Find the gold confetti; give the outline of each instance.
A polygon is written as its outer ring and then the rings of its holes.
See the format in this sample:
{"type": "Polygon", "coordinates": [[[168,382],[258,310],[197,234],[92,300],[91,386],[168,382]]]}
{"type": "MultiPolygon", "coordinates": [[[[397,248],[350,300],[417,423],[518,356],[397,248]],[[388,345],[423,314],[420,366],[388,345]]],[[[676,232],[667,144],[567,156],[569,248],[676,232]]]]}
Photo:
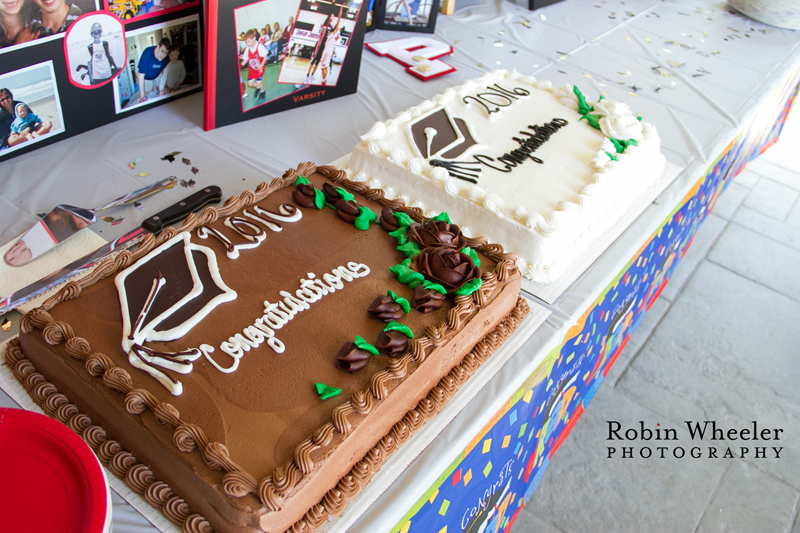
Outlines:
{"type": "Polygon", "coordinates": [[[634,97],[638,97],[639,95],[633,92],[629,92],[630,95],[634,97]]]}
{"type": "Polygon", "coordinates": [[[712,54],[720,54],[720,52],[716,50],[712,50],[712,54]]]}
{"type": "Polygon", "coordinates": [[[460,41],[461,40],[456,40],[452,43],[455,45],[457,45],[460,41]]]}
{"type": "Polygon", "coordinates": [[[683,67],[685,63],[680,63],[676,61],[670,60],[666,61],[672,66],[679,68],[683,67]]]}
{"type": "Polygon", "coordinates": [[[651,43],[652,43],[651,39],[648,37],[645,38],[646,42],[651,43]]]}
{"type": "Polygon", "coordinates": [[[498,34],[502,36],[503,34],[504,36],[505,31],[503,30],[499,31],[498,34]]]}
{"type": "Polygon", "coordinates": [[[630,37],[626,37],[627,42],[628,41],[631,41],[632,43],[632,39],[630,37]]]}
{"type": "Polygon", "coordinates": [[[624,77],[628,77],[632,75],[630,71],[625,71],[627,72],[618,72],[618,74],[624,77]]]}
{"type": "Polygon", "coordinates": [[[6,317],[0,326],[0,329],[2,329],[2,331],[6,332],[10,331],[12,324],[11,320],[6,317]]]}
{"type": "Polygon", "coordinates": [[[591,79],[593,78],[593,76],[589,74],[583,74],[584,77],[591,79]]]}
{"type": "Polygon", "coordinates": [[[672,53],[672,50],[668,49],[667,50],[666,48],[662,50],[667,53],[672,53]]]}
{"type": "Polygon", "coordinates": [[[480,62],[476,65],[480,68],[482,68],[484,66],[483,63],[480,62]]]}
{"type": "Polygon", "coordinates": [[[137,177],[145,177],[151,175],[151,173],[147,172],[142,172],[135,175],[137,177]]]}
{"type": "Polygon", "coordinates": [[[522,21],[521,24],[526,27],[530,29],[531,28],[530,24],[526,21],[522,21]]]}

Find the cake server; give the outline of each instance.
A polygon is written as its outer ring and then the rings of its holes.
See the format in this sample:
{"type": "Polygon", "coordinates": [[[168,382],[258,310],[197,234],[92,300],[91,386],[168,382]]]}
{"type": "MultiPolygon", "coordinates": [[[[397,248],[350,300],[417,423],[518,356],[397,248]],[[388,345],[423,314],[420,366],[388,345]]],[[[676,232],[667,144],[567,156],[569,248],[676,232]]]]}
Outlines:
{"type": "Polygon", "coordinates": [[[0,298],[0,315],[34,299],[64,282],[92,268],[111,254],[128,248],[140,242],[148,235],[152,234],[156,235],[166,226],[181,220],[191,213],[200,209],[211,203],[218,203],[222,197],[222,190],[216,186],[210,186],[187,197],[144,221],[140,227],[129,232],[71,263],[59,270],[7,296],[0,298]]]}
{"type": "Polygon", "coordinates": [[[66,204],[60,204],[48,213],[19,239],[5,254],[4,261],[11,266],[20,266],[25,264],[62,242],[82,229],[96,222],[96,213],[117,206],[129,204],[175,185],[178,177],[172,176],[132,192],[94,209],[87,209],[66,204]]]}

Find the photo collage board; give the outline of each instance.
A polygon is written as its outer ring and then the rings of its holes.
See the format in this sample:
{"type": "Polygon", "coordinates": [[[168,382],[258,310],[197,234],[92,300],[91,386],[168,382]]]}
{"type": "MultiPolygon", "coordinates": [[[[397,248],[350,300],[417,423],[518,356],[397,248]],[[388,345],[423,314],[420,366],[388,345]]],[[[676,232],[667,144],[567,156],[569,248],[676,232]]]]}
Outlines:
{"type": "Polygon", "coordinates": [[[208,0],[208,46],[206,56],[207,77],[204,98],[204,129],[211,129],[342,96],[356,92],[365,27],[368,0],[208,0]]]}
{"type": "Polygon", "coordinates": [[[203,80],[203,34],[202,5],[200,0],[15,0],[14,2],[0,1],[0,162],[46,145],[95,128],[201,89],[203,80]]]}

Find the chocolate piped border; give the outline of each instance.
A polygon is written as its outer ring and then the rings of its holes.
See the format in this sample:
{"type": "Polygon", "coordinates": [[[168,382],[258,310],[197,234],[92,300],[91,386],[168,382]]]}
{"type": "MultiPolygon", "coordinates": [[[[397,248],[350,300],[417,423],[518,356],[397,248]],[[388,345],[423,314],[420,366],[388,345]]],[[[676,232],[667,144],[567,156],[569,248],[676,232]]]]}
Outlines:
{"type": "MultiPolygon", "coordinates": [[[[221,208],[207,207],[199,216],[190,215],[179,229],[168,228],[157,237],[149,236],[132,252],[127,250],[102,263],[88,276],[78,281],[71,281],[39,307],[23,316],[20,325],[24,334],[40,328],[45,341],[52,345],[64,343],[67,355],[85,362],[87,373],[102,380],[106,386],[125,395],[125,409],[132,414],[140,414],[150,408],[161,425],[175,427],[174,442],[178,450],[188,453],[197,449],[210,469],[226,472],[221,487],[228,496],[240,498],[254,493],[268,511],[279,511],[301,481],[316,468],[311,453],[321,452],[343,440],[363,418],[427,358],[430,352],[460,330],[461,325],[491,300],[496,289],[516,273],[516,256],[504,253],[501,245],[486,244],[486,238],[468,239],[468,244],[496,262],[495,272],[483,272],[482,287],[471,295],[455,297],[455,306],[439,325],[429,327],[423,336],[410,342],[406,353],[390,362],[387,369],[372,375],[369,389],[353,393],[351,400],[337,407],[332,414],[332,420],[296,447],[294,456],[270,475],[258,480],[231,460],[228,450],[222,443],[209,442],[201,427],[181,421],[178,411],[170,404],[161,402],[147,389],[134,389],[130,375],[104,354],[92,353],[86,340],[76,336],[69,324],[55,321],[47,312],[60,302],[78,297],[82,289],[122,270],[180,232],[189,231],[250,206],[282,188],[294,184],[299,175],[316,173],[379,204],[405,213],[419,223],[428,220],[419,208],[407,207],[401,199],[388,200],[381,189],[371,189],[366,184],[349,180],[344,171],[331,167],[317,167],[312,163],[304,163],[268,183],[262,183],[256,189],[228,199],[221,208]]],[[[348,500],[355,496],[388,456],[429,418],[435,415],[474,371],[513,331],[528,312],[527,304],[520,298],[511,314],[479,343],[468,356],[479,362],[462,367],[467,357],[436,385],[426,398],[400,422],[324,498],[291,527],[289,531],[314,531],[327,521],[329,514],[338,514],[348,500]]]]}
{"type": "Polygon", "coordinates": [[[144,498],[147,503],[160,510],[165,517],[180,527],[184,533],[210,533],[214,530],[205,518],[191,510],[187,503],[180,497],[164,482],[156,479],[154,474],[146,465],[139,463],[131,453],[122,449],[116,441],[109,439],[102,427],[92,424],[90,417],[83,413],[38,372],[32,363],[25,357],[18,338],[13,338],[8,344],[5,356],[5,364],[11,368],[13,374],[36,404],[40,406],[47,415],[66,425],[83,439],[103,464],[132,490],[144,498]]]}

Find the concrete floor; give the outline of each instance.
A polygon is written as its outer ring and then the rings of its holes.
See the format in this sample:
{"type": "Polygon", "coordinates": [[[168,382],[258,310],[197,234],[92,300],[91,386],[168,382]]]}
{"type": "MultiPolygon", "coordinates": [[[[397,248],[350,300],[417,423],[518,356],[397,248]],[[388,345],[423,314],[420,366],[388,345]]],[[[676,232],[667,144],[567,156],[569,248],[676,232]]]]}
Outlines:
{"type": "Polygon", "coordinates": [[[779,141],[735,178],[700,229],[691,247],[566,442],[559,449],[530,502],[520,514],[511,532],[703,532],[707,531],[800,533],[800,350],[794,336],[800,333],[800,172],[800,111],[793,111],[779,141]],[[693,441],[684,421],[713,421],[722,429],[762,428],[783,429],[779,440],[761,441],[734,439],[693,441]],[[609,421],[619,421],[623,430],[630,428],[675,428],[678,441],[609,441],[609,421]],[[631,447],[633,458],[622,459],[622,446],[631,447]],[[756,456],[756,447],[765,447],[766,458],[756,456]],[[690,458],[691,448],[697,447],[701,458],[690,458]],[[616,448],[616,458],[607,458],[609,446],[616,448]],[[649,459],[641,457],[647,446],[653,453],[649,459]],[[676,447],[682,447],[687,454],[679,459],[676,447]],[[659,446],[667,446],[661,459],[659,446]],[[778,459],[773,447],[782,448],[778,459]]]}

